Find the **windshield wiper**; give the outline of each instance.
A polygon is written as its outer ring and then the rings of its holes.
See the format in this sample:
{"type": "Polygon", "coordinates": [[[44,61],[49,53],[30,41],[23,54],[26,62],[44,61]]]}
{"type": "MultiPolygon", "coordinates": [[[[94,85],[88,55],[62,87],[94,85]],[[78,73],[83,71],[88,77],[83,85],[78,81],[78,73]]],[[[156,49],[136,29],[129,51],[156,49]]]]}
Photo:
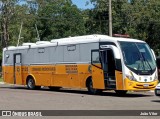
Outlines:
{"type": "MultiPolygon", "coordinates": [[[[136,46],[138,50],[138,54],[139,54],[141,63],[142,62],[144,71],[145,69],[144,59],[142,55],[138,46],[137,46],[137,44],[135,43],[136,46]]],[[[137,70],[139,70],[139,66],[138,66],[138,69],[137,70]]],[[[140,64],[139,65],[140,65],[140,64]]]]}
{"type": "Polygon", "coordinates": [[[146,61],[152,73],[152,70],[153,72],[151,65],[150,65],[148,60],[145,58],[143,54],[141,54],[144,60],[145,61],[146,61]]]}
{"type": "MultiPolygon", "coordinates": [[[[138,64],[137,71],[139,71],[139,69],[144,69],[145,71],[144,60],[141,58],[140,57],[140,62],[138,64]]],[[[139,74],[141,73],[139,72],[138,72],[139,74]]]]}

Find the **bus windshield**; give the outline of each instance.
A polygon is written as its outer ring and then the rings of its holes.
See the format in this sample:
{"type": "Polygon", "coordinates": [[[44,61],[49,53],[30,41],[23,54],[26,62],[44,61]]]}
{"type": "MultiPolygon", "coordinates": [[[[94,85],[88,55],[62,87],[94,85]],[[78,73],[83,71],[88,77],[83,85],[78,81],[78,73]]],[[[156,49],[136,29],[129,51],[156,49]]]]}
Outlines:
{"type": "Polygon", "coordinates": [[[131,70],[137,74],[151,74],[155,71],[156,67],[156,63],[153,56],[151,51],[149,47],[146,43],[134,42],[129,42],[119,41],[122,52],[125,65],[131,70]]]}

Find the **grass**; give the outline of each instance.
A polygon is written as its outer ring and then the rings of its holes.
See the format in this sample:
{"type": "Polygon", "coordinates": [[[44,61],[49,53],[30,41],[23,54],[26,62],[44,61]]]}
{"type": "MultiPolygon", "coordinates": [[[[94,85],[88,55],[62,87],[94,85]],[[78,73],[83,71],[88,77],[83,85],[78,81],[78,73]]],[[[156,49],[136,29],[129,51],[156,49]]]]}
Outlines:
{"type": "Polygon", "coordinates": [[[3,82],[3,80],[0,76],[0,82],[3,82]]]}

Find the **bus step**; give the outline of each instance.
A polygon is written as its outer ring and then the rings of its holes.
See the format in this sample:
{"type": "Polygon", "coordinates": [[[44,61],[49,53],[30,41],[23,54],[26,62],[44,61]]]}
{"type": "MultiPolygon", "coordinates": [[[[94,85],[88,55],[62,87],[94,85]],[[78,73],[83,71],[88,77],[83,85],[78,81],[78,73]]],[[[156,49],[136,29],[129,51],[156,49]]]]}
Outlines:
{"type": "Polygon", "coordinates": [[[106,86],[104,86],[108,89],[116,89],[116,81],[110,78],[109,79],[105,79],[105,82],[106,86]]]}
{"type": "Polygon", "coordinates": [[[107,81],[112,82],[117,82],[114,80],[110,79],[107,81]]]}
{"type": "Polygon", "coordinates": [[[116,81],[114,80],[109,79],[109,81],[108,79],[109,84],[116,84],[116,81]]]}
{"type": "Polygon", "coordinates": [[[116,77],[109,77],[108,80],[111,81],[116,81],[115,78],[116,77]]]}

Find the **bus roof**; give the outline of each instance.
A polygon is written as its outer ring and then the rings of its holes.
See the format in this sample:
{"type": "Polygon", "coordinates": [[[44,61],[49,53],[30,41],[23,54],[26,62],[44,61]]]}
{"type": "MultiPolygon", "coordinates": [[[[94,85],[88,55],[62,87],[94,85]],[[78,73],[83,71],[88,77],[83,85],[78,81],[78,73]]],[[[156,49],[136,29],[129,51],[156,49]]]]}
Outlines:
{"type": "Polygon", "coordinates": [[[35,43],[23,43],[22,46],[12,47],[14,46],[10,47],[10,45],[8,48],[4,48],[4,50],[12,50],[21,49],[25,49],[29,47],[33,48],[40,47],[54,46],[63,45],[67,45],[78,44],[85,43],[100,42],[112,41],[113,42],[121,41],[136,42],[145,42],[140,40],[128,38],[112,37],[106,35],[102,35],[94,34],[95,35],[90,35],[78,36],[65,38],[57,39],[53,39],[50,41],[39,41],[35,43]]]}

